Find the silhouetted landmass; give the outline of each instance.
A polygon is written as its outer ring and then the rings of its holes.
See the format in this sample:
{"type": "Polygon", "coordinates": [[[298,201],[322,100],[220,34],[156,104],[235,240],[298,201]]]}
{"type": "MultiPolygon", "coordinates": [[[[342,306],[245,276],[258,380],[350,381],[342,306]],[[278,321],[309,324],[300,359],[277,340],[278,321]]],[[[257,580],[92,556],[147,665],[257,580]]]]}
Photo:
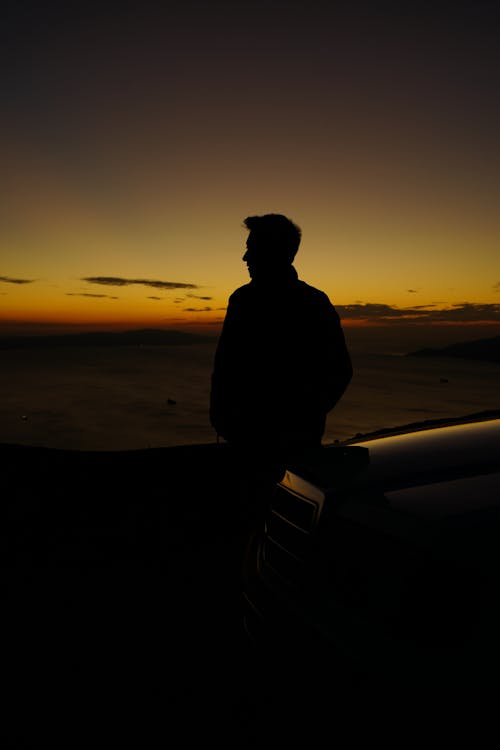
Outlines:
{"type": "Polygon", "coordinates": [[[185,345],[201,343],[208,343],[215,340],[213,337],[173,330],[149,329],[141,329],[121,332],[91,332],[72,334],[64,334],[37,336],[6,337],[0,338],[0,349],[27,348],[117,346],[138,346],[143,345],[152,346],[185,345]]]}
{"type": "Polygon", "coordinates": [[[406,356],[435,357],[448,357],[470,359],[492,362],[500,362],[500,335],[495,337],[465,342],[460,342],[441,348],[424,348],[407,354],[406,356]]]}
{"type": "MultiPolygon", "coordinates": [[[[86,743],[68,742],[73,747],[85,747],[102,727],[116,740],[128,739],[132,731],[136,747],[152,746],[159,730],[153,719],[157,710],[168,736],[178,736],[179,724],[184,738],[206,740],[210,719],[224,711],[224,726],[241,749],[251,745],[246,733],[252,729],[249,707],[260,700],[259,690],[251,688],[251,662],[240,609],[240,566],[247,534],[244,513],[235,500],[237,473],[226,444],[211,444],[131,451],[76,451],[0,444],[2,566],[2,631],[6,647],[2,662],[2,681],[9,688],[10,704],[4,703],[3,731],[10,708],[18,705],[24,716],[12,723],[18,742],[3,747],[30,747],[40,727],[31,717],[36,709],[52,719],[57,706],[57,730],[69,738],[85,736],[86,743]]],[[[263,697],[263,711],[270,699],[263,697]]]]}

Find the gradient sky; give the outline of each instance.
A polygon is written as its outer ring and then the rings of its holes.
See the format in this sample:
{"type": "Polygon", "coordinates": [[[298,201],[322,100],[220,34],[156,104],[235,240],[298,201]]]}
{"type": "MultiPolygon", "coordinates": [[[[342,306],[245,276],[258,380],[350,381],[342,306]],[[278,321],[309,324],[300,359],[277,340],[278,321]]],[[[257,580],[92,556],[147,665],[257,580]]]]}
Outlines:
{"type": "Polygon", "coordinates": [[[285,213],[301,226],[304,238],[295,264],[302,278],[327,292],[345,322],[500,322],[500,38],[494,3],[415,3],[341,2],[184,2],[180,3],[24,3],[5,14],[1,32],[0,333],[58,330],[62,326],[213,328],[223,318],[229,293],[249,279],[241,257],[247,235],[241,223],[247,215],[271,212],[285,213]]]}

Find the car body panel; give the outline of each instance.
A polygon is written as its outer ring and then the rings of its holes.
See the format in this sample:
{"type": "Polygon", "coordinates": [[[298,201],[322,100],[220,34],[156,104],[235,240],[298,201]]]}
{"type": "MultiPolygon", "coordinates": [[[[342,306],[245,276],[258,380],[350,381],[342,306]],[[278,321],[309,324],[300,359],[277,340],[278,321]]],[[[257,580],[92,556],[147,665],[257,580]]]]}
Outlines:
{"type": "Polygon", "coordinates": [[[500,611],[500,418],[411,431],[324,448],[319,456],[289,470],[277,486],[264,528],[254,536],[247,552],[244,576],[245,623],[250,637],[272,653],[281,647],[296,657],[324,660],[325,664],[347,662],[355,668],[396,679],[424,679],[430,674],[442,681],[462,680],[487,662],[492,669],[500,667],[500,648],[497,644],[500,611]],[[346,470],[339,469],[344,461],[349,464],[346,470]]]}

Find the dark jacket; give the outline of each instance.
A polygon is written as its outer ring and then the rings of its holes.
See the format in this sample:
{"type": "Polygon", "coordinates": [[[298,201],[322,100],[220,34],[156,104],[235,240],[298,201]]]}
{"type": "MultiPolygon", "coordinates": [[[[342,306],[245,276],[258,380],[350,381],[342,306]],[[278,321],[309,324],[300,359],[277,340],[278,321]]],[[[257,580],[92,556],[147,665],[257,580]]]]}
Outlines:
{"type": "Polygon", "coordinates": [[[325,427],[326,415],[338,402],[352,378],[352,368],[338,314],[326,294],[298,279],[295,269],[291,266],[279,277],[258,282],[254,280],[236,290],[230,297],[225,320],[216,351],[211,384],[210,421],[217,433],[233,444],[250,444],[256,440],[263,444],[286,449],[290,446],[320,444],[325,427]]]}

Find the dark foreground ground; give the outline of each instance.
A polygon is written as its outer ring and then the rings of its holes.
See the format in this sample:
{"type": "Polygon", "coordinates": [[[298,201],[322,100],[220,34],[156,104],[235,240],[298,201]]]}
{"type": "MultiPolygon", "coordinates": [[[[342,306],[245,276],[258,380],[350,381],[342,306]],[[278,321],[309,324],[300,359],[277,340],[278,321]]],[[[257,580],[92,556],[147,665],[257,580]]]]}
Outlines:
{"type": "Polygon", "coordinates": [[[112,746],[135,736],[139,746],[149,746],[148,736],[161,744],[174,736],[187,743],[192,735],[212,737],[234,734],[235,727],[253,729],[246,692],[247,653],[239,609],[238,570],[244,536],[241,519],[230,506],[229,464],[216,445],[119,453],[68,452],[3,445],[0,454],[2,483],[2,674],[5,716],[1,730],[20,743],[60,740],[67,748],[79,743],[112,746]]]}
{"type": "MultiPolygon", "coordinates": [[[[423,693],[409,711],[402,736],[396,729],[402,706],[395,708],[394,695],[379,695],[372,687],[369,695],[342,681],[347,677],[333,670],[329,684],[316,682],[314,664],[303,674],[263,658],[251,648],[243,632],[240,602],[240,565],[249,529],[247,512],[238,502],[239,473],[224,447],[216,444],[118,453],[57,451],[1,445],[2,623],[2,746],[119,747],[126,743],[139,748],[204,746],[214,744],[232,747],[335,746],[341,736],[352,742],[361,732],[372,741],[388,741],[390,732],[398,745],[405,745],[428,723],[429,709],[423,693]]],[[[447,734],[457,722],[457,713],[451,724],[443,721],[447,734]]]]}
{"type": "Polygon", "coordinates": [[[310,720],[304,700],[299,701],[301,717],[290,702],[293,693],[308,695],[307,686],[299,674],[283,676],[252,649],[243,631],[240,598],[241,561],[249,529],[247,515],[238,501],[239,474],[225,447],[213,444],[124,452],[77,452],[4,445],[0,449],[2,488],[1,513],[2,553],[2,667],[3,709],[2,732],[9,745],[38,747],[42,743],[67,747],[117,747],[130,740],[136,747],[191,746],[193,742],[241,747],[264,747],[275,735],[280,745],[291,730],[295,738],[299,723],[308,727],[309,745],[317,719],[310,720]]]}

